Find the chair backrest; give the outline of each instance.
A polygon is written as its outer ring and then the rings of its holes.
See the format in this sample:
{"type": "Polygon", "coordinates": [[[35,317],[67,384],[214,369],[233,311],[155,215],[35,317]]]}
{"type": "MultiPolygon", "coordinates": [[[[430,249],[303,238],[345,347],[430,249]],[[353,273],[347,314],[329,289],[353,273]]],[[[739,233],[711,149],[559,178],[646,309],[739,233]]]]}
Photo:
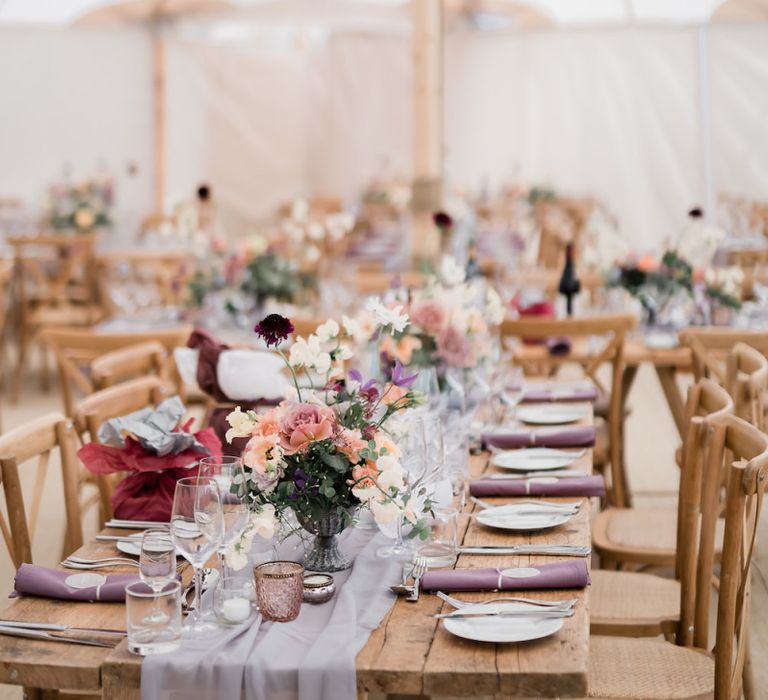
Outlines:
{"type": "MultiPolygon", "coordinates": [[[[720,480],[719,472],[724,458],[722,432],[716,429],[722,416],[734,414],[733,400],[727,391],[713,380],[703,378],[689,389],[686,409],[687,427],[683,442],[679,490],[676,559],[676,576],[681,584],[681,622],[678,629],[678,644],[691,645],[694,640],[693,630],[695,617],[709,612],[708,608],[697,611],[697,583],[695,573],[699,566],[713,568],[716,525],[719,516],[718,495],[720,480]]],[[[699,620],[703,625],[707,620],[699,620]]]]}
{"type": "Polygon", "coordinates": [[[618,314],[575,319],[570,318],[558,320],[539,318],[523,318],[503,321],[500,330],[502,339],[509,337],[534,341],[560,337],[570,338],[573,344],[571,351],[568,355],[551,356],[545,347],[540,345],[523,345],[516,354],[518,360],[528,372],[531,367],[546,373],[554,371],[562,364],[575,362],[581,365],[586,375],[591,378],[602,391],[607,392],[597,373],[602,365],[611,364],[609,423],[611,474],[611,499],[616,504],[626,504],[628,497],[622,466],[623,397],[622,392],[622,381],[624,365],[623,352],[627,333],[638,324],[636,317],[630,314],[618,314]]]}
{"type": "Polygon", "coordinates": [[[701,496],[697,504],[689,493],[686,499],[684,522],[689,529],[687,556],[678,555],[681,581],[681,615],[677,638],[679,643],[705,649],[709,648],[709,628],[712,592],[716,558],[716,524],[718,519],[721,484],[725,482],[725,529],[719,571],[719,593],[715,649],[717,698],[732,700],[738,699],[745,653],[750,560],[768,467],[768,436],[746,421],[733,415],[725,415],[708,422],[702,450],[704,454],[704,468],[695,484],[701,488],[701,496]]]}
{"type": "Polygon", "coordinates": [[[760,332],[708,328],[704,329],[688,329],[680,334],[680,342],[691,349],[694,374],[696,378],[708,376],[716,380],[730,392],[735,402],[736,414],[759,427],[764,426],[764,404],[768,375],[768,332],[760,332]]]}
{"type": "Polygon", "coordinates": [[[43,235],[31,237],[12,237],[7,240],[14,251],[18,293],[17,297],[22,313],[29,302],[51,306],[60,306],[69,302],[94,302],[96,298],[96,289],[93,276],[93,253],[97,237],[92,234],[67,234],[63,235],[43,235]]]}
{"type": "Polygon", "coordinates": [[[51,456],[58,450],[61,465],[66,522],[64,551],[68,553],[80,547],[83,541],[79,495],[79,465],[75,452],[76,447],[74,427],[70,421],[60,414],[49,414],[14,429],[0,436],[0,475],[5,496],[8,515],[8,523],[0,516],[0,527],[7,547],[16,568],[23,563],[32,563],[32,544],[37,527],[44,490],[50,482],[48,467],[51,456]],[[36,472],[28,510],[25,502],[19,470],[34,467],[36,472]]]}
{"type": "Polygon", "coordinates": [[[173,328],[160,330],[139,332],[102,332],[93,330],[61,329],[45,329],[40,336],[56,357],[60,386],[65,413],[70,416],[74,416],[75,404],[75,394],[88,395],[97,389],[90,374],[91,363],[106,353],[151,341],[163,347],[167,354],[163,376],[176,377],[171,353],[175,347],[185,346],[191,330],[191,326],[181,326],[173,328]]]}
{"type": "Polygon", "coordinates": [[[752,555],[768,477],[768,437],[753,426],[735,417],[727,417],[725,446],[734,456],[734,461],[727,469],[725,528],[721,561],[715,648],[715,699],[720,700],[735,700],[741,697],[743,670],[747,654],[752,555]]]}
{"type": "MultiPolygon", "coordinates": [[[[95,392],[78,403],[74,412],[74,422],[78,433],[92,442],[99,442],[98,431],[101,424],[110,419],[128,414],[146,407],[154,406],[168,396],[168,389],[159,377],[149,376],[118,384],[95,392]]],[[[102,518],[106,520],[112,516],[111,499],[112,493],[119,480],[118,475],[113,474],[108,476],[98,475],[95,480],[99,491],[102,518]]]]}
{"type": "Polygon", "coordinates": [[[94,359],[90,365],[90,378],[95,389],[99,390],[130,379],[144,376],[155,375],[165,380],[167,376],[168,362],[168,354],[162,343],[152,340],[108,352],[94,359]]]}

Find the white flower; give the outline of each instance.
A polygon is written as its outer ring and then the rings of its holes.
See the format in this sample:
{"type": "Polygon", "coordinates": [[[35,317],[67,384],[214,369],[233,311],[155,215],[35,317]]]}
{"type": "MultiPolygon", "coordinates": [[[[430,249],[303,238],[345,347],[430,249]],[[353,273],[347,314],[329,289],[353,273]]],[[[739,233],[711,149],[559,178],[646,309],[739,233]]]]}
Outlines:
{"type": "Polygon", "coordinates": [[[315,222],[311,222],[307,227],[307,235],[309,239],[315,241],[319,241],[323,239],[325,235],[325,230],[321,224],[315,222]]]}
{"type": "Polygon", "coordinates": [[[339,325],[334,319],[330,319],[316,328],[315,334],[321,342],[327,342],[335,338],[339,335],[340,329],[339,325]]]}
{"type": "Polygon", "coordinates": [[[312,366],[317,352],[309,343],[315,336],[310,336],[308,340],[302,337],[298,337],[290,348],[289,357],[289,363],[293,368],[308,366],[312,366]]]}
{"type": "Polygon", "coordinates": [[[354,354],[350,347],[346,345],[342,344],[339,348],[336,354],[337,359],[345,361],[352,358],[354,354]]]}
{"type": "Polygon", "coordinates": [[[277,521],[275,507],[271,504],[266,504],[261,506],[259,511],[251,514],[249,528],[251,532],[251,538],[256,535],[268,540],[274,537],[277,521]]]}
{"type": "Polygon", "coordinates": [[[384,525],[394,522],[401,515],[401,509],[396,502],[389,499],[383,500],[371,500],[369,507],[377,524],[384,525]]]}
{"type": "Polygon", "coordinates": [[[503,303],[499,294],[494,288],[489,287],[486,294],[486,299],[485,316],[492,325],[498,325],[502,323],[505,315],[505,311],[503,303]]]}
{"type": "Polygon", "coordinates": [[[228,549],[225,556],[227,565],[236,571],[242,570],[244,568],[249,564],[249,559],[241,544],[237,543],[238,544],[231,545],[228,549]]]}
{"type": "Polygon", "coordinates": [[[291,219],[297,222],[305,222],[309,213],[309,205],[307,201],[302,199],[298,199],[293,202],[291,209],[291,219]]]}
{"type": "Polygon", "coordinates": [[[353,229],[355,221],[354,217],[346,211],[341,213],[333,214],[327,217],[325,222],[326,228],[331,239],[335,242],[340,240],[353,229]]]}
{"type": "Polygon", "coordinates": [[[409,324],[409,315],[401,313],[404,306],[398,305],[391,309],[385,306],[379,298],[373,298],[366,304],[366,309],[374,313],[378,321],[382,326],[391,328],[392,335],[396,332],[402,332],[409,324]]]}
{"type": "Polygon", "coordinates": [[[242,412],[239,406],[226,416],[226,421],[231,427],[226,433],[225,438],[229,444],[235,438],[246,437],[250,436],[255,425],[255,421],[246,413],[242,412]]]}
{"type": "Polygon", "coordinates": [[[377,482],[381,488],[385,491],[392,487],[399,489],[404,487],[404,474],[402,466],[397,458],[393,455],[386,454],[381,456],[377,460],[376,465],[379,475],[377,478],[377,482]]]}
{"type": "Polygon", "coordinates": [[[307,262],[313,263],[318,261],[321,256],[321,252],[319,248],[314,244],[310,244],[305,247],[303,253],[304,257],[307,262]]]}
{"type": "Polygon", "coordinates": [[[454,257],[450,256],[444,256],[441,262],[440,273],[441,280],[448,286],[455,286],[464,282],[466,277],[465,270],[459,265],[454,257]]]}
{"type": "Polygon", "coordinates": [[[345,333],[353,338],[354,342],[359,345],[363,345],[369,341],[375,329],[375,322],[370,313],[363,310],[356,318],[351,318],[345,315],[342,318],[345,333]]]}
{"type": "Polygon", "coordinates": [[[287,221],[282,224],[282,230],[293,243],[300,243],[304,240],[305,234],[304,228],[292,221],[287,221]]]}
{"type": "Polygon", "coordinates": [[[312,365],[311,365],[320,375],[326,374],[330,370],[332,362],[330,354],[325,352],[322,352],[317,355],[312,365]]]}

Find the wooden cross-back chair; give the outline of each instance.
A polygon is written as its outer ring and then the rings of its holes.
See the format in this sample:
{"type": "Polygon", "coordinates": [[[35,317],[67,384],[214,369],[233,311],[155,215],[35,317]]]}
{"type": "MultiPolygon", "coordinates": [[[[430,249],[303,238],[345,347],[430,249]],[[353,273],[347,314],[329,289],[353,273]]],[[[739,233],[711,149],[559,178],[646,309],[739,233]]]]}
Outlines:
{"type": "MultiPolygon", "coordinates": [[[[74,412],[74,424],[79,435],[91,442],[99,442],[98,429],[107,420],[125,415],[144,408],[153,406],[168,397],[169,393],[166,384],[158,377],[148,376],[112,386],[93,393],[78,403],[74,412]]],[[[93,476],[88,473],[88,477],[96,483],[99,491],[101,508],[100,512],[101,524],[112,517],[111,498],[112,492],[119,479],[119,475],[93,476]]]]}
{"type": "MultiPolygon", "coordinates": [[[[680,496],[677,511],[623,510],[609,509],[598,515],[595,529],[595,550],[601,554],[601,564],[614,566],[616,562],[640,564],[663,562],[675,566],[677,578],[673,579],[633,571],[593,570],[590,620],[592,633],[637,636],[674,635],[680,618],[682,559],[697,549],[699,536],[691,524],[688,508],[711,513],[713,508],[703,507],[700,503],[705,497],[717,504],[717,494],[702,490],[702,474],[706,471],[708,450],[713,427],[721,417],[733,413],[733,402],[725,390],[710,379],[703,379],[689,389],[684,456],[684,468],[681,472],[680,496]],[[620,530],[640,539],[643,547],[635,547],[622,541],[614,544],[610,533],[615,532],[617,522],[620,530]],[[630,516],[630,523],[621,522],[624,515],[630,516]]],[[[708,518],[706,526],[707,532],[718,528],[714,518],[708,518]]],[[[714,540],[708,534],[705,540],[714,548],[714,540]]]]}
{"type": "MultiPolygon", "coordinates": [[[[0,259],[0,390],[5,391],[7,387],[7,382],[5,370],[6,366],[6,346],[8,342],[8,324],[11,307],[10,295],[13,266],[12,260],[0,259]]],[[[0,406],[0,435],[2,432],[2,412],[0,406]]]]}
{"type": "MultiPolygon", "coordinates": [[[[652,508],[617,508],[611,507],[600,512],[594,520],[592,534],[594,551],[600,556],[601,566],[608,569],[623,569],[649,567],[675,567],[679,537],[680,510],[652,508]]],[[[686,406],[686,422],[687,428],[682,453],[681,490],[685,490],[686,479],[692,474],[703,470],[704,466],[701,461],[703,453],[701,420],[712,421],[721,416],[734,413],[734,405],[731,396],[725,389],[710,379],[702,378],[690,388],[686,406]]],[[[719,525],[722,534],[722,521],[719,525]]]]}
{"type": "MultiPolygon", "coordinates": [[[[104,310],[98,300],[93,264],[93,252],[96,240],[93,234],[64,234],[56,236],[38,236],[26,238],[9,238],[8,242],[14,250],[14,300],[17,322],[18,353],[13,398],[17,399],[27,360],[28,349],[41,329],[52,326],[87,326],[97,323],[104,315],[104,310]]],[[[47,365],[43,351],[43,382],[46,387],[48,382],[47,365]]]]}
{"type": "Polygon", "coordinates": [[[567,337],[572,343],[571,351],[565,355],[550,355],[545,345],[522,342],[514,350],[515,361],[521,365],[527,374],[554,375],[562,365],[575,363],[580,365],[585,375],[591,379],[608,399],[607,420],[599,431],[594,453],[595,468],[605,472],[610,464],[610,481],[609,502],[616,505],[628,505],[631,500],[624,470],[623,451],[623,421],[624,403],[622,393],[622,379],[624,367],[624,346],[627,334],[638,322],[632,314],[618,314],[576,319],[521,318],[516,320],[505,320],[501,325],[500,332],[503,342],[509,338],[541,343],[550,338],[567,337]],[[606,385],[597,374],[605,364],[611,367],[610,384],[606,385]]]}
{"type": "Polygon", "coordinates": [[[18,568],[23,563],[32,563],[32,543],[37,532],[44,491],[50,484],[49,466],[52,455],[58,453],[61,466],[66,523],[64,531],[63,554],[67,554],[81,546],[83,542],[81,511],[78,489],[79,479],[79,465],[76,455],[76,435],[71,421],[59,414],[49,414],[11,430],[0,437],[0,474],[8,515],[8,523],[0,513],[0,529],[14,565],[18,568]],[[29,499],[24,498],[20,470],[35,469],[34,481],[29,499]]]}
{"type": "Polygon", "coordinates": [[[186,283],[192,271],[192,257],[187,251],[119,251],[101,254],[96,259],[97,276],[100,295],[106,308],[113,313],[120,312],[120,305],[117,300],[117,288],[126,284],[141,284],[153,304],[160,306],[169,306],[181,304],[186,294],[186,283]]]}
{"type": "Polygon", "coordinates": [[[178,385],[178,378],[172,354],[174,347],[184,347],[192,329],[188,326],[180,326],[175,328],[141,332],[102,332],[92,329],[47,329],[41,336],[56,358],[60,387],[65,413],[70,416],[74,415],[76,395],[88,395],[99,388],[124,379],[134,373],[155,373],[167,381],[178,385]],[[114,351],[119,353],[97,362],[98,358],[114,351]],[[161,361],[160,350],[165,353],[161,361]]]}
{"type": "MultiPolygon", "coordinates": [[[[697,648],[685,647],[658,640],[594,636],[590,640],[589,698],[642,698],[646,700],[691,699],[737,700],[743,694],[749,698],[753,692],[744,682],[749,676],[748,637],[751,561],[768,475],[768,436],[742,419],[729,415],[719,418],[709,442],[707,462],[726,472],[725,525],[722,555],[720,562],[720,584],[714,649],[709,653],[708,626],[701,621],[705,616],[708,623],[712,574],[711,559],[702,561],[702,553],[711,552],[706,542],[699,543],[699,557],[687,557],[682,581],[695,582],[682,595],[680,634],[697,648]]],[[[690,514],[692,526],[696,528],[695,511],[690,514]]]]}
{"type": "Polygon", "coordinates": [[[706,329],[689,329],[679,334],[680,342],[691,349],[694,377],[709,376],[726,388],[732,395],[736,408],[736,414],[761,428],[765,425],[764,417],[766,402],[766,386],[768,379],[768,332],[760,332],[710,328],[706,329]]]}

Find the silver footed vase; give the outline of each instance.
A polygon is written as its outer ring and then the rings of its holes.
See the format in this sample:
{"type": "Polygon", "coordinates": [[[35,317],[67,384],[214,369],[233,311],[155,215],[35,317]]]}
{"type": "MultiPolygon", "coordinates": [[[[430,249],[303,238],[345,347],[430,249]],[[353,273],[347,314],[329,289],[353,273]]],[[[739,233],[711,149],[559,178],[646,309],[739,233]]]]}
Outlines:
{"type": "Polygon", "coordinates": [[[321,572],[336,572],[351,568],[353,562],[340,551],[338,547],[337,535],[346,528],[348,520],[334,510],[318,511],[310,515],[296,512],[297,519],[302,528],[315,536],[312,545],[305,555],[304,566],[306,570],[321,572]]]}

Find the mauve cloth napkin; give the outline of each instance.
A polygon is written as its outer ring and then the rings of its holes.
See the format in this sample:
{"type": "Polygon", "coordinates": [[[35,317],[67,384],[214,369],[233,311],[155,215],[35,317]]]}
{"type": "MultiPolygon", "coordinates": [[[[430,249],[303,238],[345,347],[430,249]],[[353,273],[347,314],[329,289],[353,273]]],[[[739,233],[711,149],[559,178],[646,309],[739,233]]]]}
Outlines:
{"type": "Polygon", "coordinates": [[[421,588],[425,591],[457,591],[530,590],[568,588],[583,588],[591,582],[586,561],[580,559],[566,562],[559,562],[528,567],[499,569],[495,568],[471,568],[428,571],[421,577],[421,588]]]}
{"type": "Polygon", "coordinates": [[[593,402],[597,400],[598,396],[598,392],[596,386],[572,389],[562,388],[555,388],[551,389],[543,388],[534,388],[526,389],[521,402],[525,403],[558,402],[593,402]]]}
{"type": "Polygon", "coordinates": [[[594,445],[596,434],[594,426],[581,426],[575,427],[548,429],[507,431],[498,431],[482,434],[482,441],[484,445],[501,449],[511,449],[533,447],[590,447],[594,445]]]}
{"type": "Polygon", "coordinates": [[[17,571],[15,579],[15,589],[13,595],[27,595],[73,601],[99,602],[119,602],[125,600],[125,589],[126,585],[140,580],[139,576],[132,574],[116,574],[106,576],[107,581],[102,586],[79,589],[66,585],[65,580],[76,572],[67,572],[23,563],[17,571]]]}
{"type": "Polygon", "coordinates": [[[572,345],[571,340],[567,337],[551,337],[546,340],[545,344],[550,355],[555,357],[560,356],[565,356],[570,354],[572,345]]]}
{"type": "Polygon", "coordinates": [[[564,478],[553,481],[544,477],[539,477],[532,479],[497,480],[489,479],[474,480],[470,482],[470,494],[477,497],[496,496],[521,496],[525,495],[546,496],[570,496],[601,497],[605,495],[605,482],[601,475],[585,477],[564,478]]]}

